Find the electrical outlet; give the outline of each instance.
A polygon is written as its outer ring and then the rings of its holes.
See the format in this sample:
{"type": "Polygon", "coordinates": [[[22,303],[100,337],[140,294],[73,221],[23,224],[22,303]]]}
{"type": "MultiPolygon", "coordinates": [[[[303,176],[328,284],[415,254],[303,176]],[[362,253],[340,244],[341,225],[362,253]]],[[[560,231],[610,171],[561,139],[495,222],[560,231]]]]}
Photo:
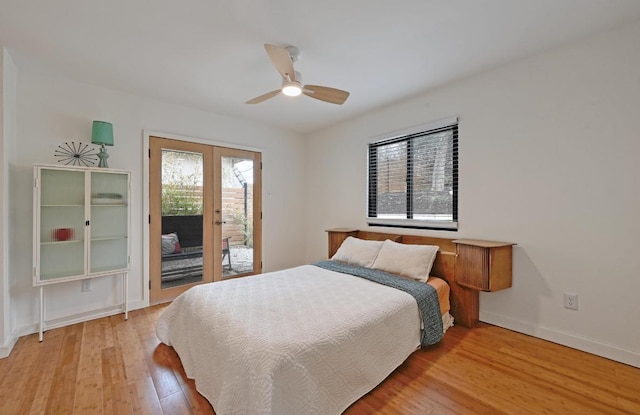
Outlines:
{"type": "Polygon", "coordinates": [[[564,307],[568,309],[577,310],[578,310],[578,294],[574,293],[564,293],[564,307]]]}
{"type": "Polygon", "coordinates": [[[92,290],[92,286],[91,281],[90,279],[84,279],[86,280],[82,280],[82,284],[81,291],[84,292],[88,292],[92,290]]]}

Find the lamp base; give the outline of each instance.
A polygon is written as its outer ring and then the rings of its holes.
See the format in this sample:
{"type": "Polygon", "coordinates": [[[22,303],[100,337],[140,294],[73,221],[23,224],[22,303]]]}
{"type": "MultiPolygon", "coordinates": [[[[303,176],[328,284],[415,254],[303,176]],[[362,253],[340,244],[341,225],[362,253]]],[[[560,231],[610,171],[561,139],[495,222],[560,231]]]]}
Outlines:
{"type": "Polygon", "coordinates": [[[99,158],[99,162],[98,167],[104,168],[108,168],[108,160],[109,156],[107,152],[106,151],[104,144],[101,147],[100,151],[97,155],[99,158]]]}

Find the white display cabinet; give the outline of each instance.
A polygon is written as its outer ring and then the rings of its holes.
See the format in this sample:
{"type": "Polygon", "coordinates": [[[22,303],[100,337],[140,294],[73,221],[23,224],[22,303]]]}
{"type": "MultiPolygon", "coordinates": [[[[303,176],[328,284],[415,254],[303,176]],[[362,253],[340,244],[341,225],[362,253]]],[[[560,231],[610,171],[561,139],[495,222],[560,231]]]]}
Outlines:
{"type": "Polygon", "coordinates": [[[122,275],[123,293],[123,312],[128,318],[127,301],[127,278],[130,266],[130,172],[103,168],[36,165],[34,169],[34,238],[33,261],[33,285],[40,287],[40,341],[45,327],[44,287],[48,285],[111,275],[122,275]]]}

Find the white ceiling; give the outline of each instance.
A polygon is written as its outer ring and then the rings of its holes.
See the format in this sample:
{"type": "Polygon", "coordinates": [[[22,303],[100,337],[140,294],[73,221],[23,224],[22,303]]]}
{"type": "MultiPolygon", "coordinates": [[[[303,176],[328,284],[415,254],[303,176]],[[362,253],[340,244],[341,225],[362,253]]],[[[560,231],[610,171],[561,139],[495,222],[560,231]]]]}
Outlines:
{"type": "Polygon", "coordinates": [[[630,0],[254,0],[0,0],[0,44],[6,46],[21,71],[40,72],[240,118],[254,120],[297,132],[308,133],[398,101],[451,81],[539,52],[590,34],[640,19],[640,0],[630,0]],[[264,52],[263,43],[297,46],[301,51],[300,59],[295,65],[306,83],[329,86],[350,91],[352,96],[341,106],[320,102],[304,96],[293,98],[279,96],[258,105],[246,105],[245,101],[279,87],[281,79],[264,52]]]}

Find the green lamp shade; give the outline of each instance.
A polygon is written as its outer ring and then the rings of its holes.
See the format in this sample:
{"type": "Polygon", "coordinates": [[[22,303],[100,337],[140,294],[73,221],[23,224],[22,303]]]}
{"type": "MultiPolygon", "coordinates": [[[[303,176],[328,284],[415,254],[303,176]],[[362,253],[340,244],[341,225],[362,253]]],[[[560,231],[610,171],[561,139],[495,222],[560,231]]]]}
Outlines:
{"type": "Polygon", "coordinates": [[[93,121],[92,134],[91,142],[94,144],[110,146],[113,146],[113,127],[111,123],[102,121],[93,121]]]}

